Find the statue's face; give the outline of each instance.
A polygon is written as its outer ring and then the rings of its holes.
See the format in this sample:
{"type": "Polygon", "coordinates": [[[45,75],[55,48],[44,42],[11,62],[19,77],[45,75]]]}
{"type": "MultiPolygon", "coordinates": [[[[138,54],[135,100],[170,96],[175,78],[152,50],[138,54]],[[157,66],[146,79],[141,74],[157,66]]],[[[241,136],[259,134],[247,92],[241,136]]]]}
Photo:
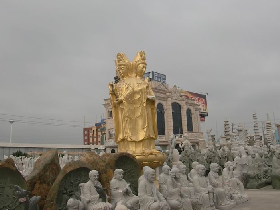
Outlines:
{"type": "Polygon", "coordinates": [[[153,170],[151,173],[150,171],[147,177],[147,180],[152,183],[154,182],[155,178],[155,173],[153,170]]]}
{"type": "Polygon", "coordinates": [[[122,180],[123,178],[123,173],[121,172],[117,172],[119,173],[116,173],[114,178],[118,180],[122,180]]]}
{"type": "Polygon", "coordinates": [[[254,153],[250,155],[252,156],[251,157],[254,159],[256,156],[254,153]]]}
{"type": "Polygon", "coordinates": [[[144,74],[146,70],[146,64],[139,64],[136,69],[136,74],[138,77],[142,77],[144,74]]]}
{"type": "Polygon", "coordinates": [[[186,166],[184,165],[182,166],[180,166],[180,170],[181,174],[184,174],[182,175],[186,174],[186,166]]]}
{"type": "Polygon", "coordinates": [[[119,75],[116,75],[120,78],[123,78],[127,76],[128,72],[128,67],[125,65],[120,65],[117,69],[117,74],[119,75]]]}
{"type": "Polygon", "coordinates": [[[171,178],[176,178],[176,172],[172,171],[170,173],[171,178]]]}
{"type": "Polygon", "coordinates": [[[206,172],[205,167],[201,167],[198,169],[198,173],[200,176],[204,176],[205,174],[205,170],[206,172]]]}
{"type": "Polygon", "coordinates": [[[99,174],[97,173],[95,173],[90,176],[90,180],[93,181],[93,182],[98,180],[99,176],[99,174]]]}
{"type": "Polygon", "coordinates": [[[165,168],[164,172],[163,170],[164,174],[169,175],[170,173],[170,168],[165,168]]]}

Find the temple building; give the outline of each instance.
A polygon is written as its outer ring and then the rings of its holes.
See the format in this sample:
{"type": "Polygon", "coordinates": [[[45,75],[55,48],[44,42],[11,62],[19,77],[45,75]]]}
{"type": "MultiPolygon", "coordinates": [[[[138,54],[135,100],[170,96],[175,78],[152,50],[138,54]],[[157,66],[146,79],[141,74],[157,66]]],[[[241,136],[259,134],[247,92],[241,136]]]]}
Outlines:
{"type": "MultiPolygon", "coordinates": [[[[157,123],[158,136],[159,144],[164,150],[167,149],[169,137],[171,133],[175,134],[177,141],[177,148],[183,140],[183,134],[188,133],[188,140],[195,146],[201,148],[205,148],[205,141],[201,129],[200,122],[205,121],[205,117],[208,115],[207,110],[206,96],[199,94],[183,90],[174,85],[171,89],[162,78],[166,78],[166,76],[152,71],[152,76],[150,84],[156,97],[157,123]]],[[[106,119],[106,140],[114,140],[114,122],[109,98],[104,99],[104,103],[106,119]]]]}

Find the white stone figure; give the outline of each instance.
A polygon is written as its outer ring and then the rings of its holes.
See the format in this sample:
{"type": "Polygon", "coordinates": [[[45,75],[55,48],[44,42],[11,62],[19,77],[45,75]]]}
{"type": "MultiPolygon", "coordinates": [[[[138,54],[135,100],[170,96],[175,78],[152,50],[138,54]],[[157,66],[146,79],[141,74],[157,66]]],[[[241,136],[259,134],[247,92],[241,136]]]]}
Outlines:
{"type": "Polygon", "coordinates": [[[138,179],[138,187],[140,183],[143,179],[145,179],[144,172],[145,174],[145,170],[149,168],[150,169],[152,169],[148,166],[144,166],[143,169],[143,175],[141,175],[138,179]]]}
{"type": "Polygon", "coordinates": [[[212,146],[213,146],[213,144],[211,134],[212,129],[208,130],[206,130],[207,136],[207,147],[212,146]]]}
{"type": "Polygon", "coordinates": [[[162,172],[159,177],[159,189],[160,193],[164,196],[165,199],[167,196],[167,180],[170,179],[170,167],[168,165],[164,165],[162,168],[162,172]]]}
{"type": "Polygon", "coordinates": [[[274,156],[272,160],[272,175],[280,176],[280,150],[278,149],[277,149],[274,156]]]}
{"type": "Polygon", "coordinates": [[[10,157],[8,157],[8,156],[4,155],[4,160],[10,157]]]}
{"type": "Polygon", "coordinates": [[[197,175],[193,177],[193,185],[195,190],[195,194],[198,196],[198,200],[201,207],[201,210],[212,210],[216,209],[214,203],[214,190],[209,184],[208,179],[209,178],[205,177],[206,167],[200,164],[196,166],[197,175]]]}
{"type": "Polygon", "coordinates": [[[145,177],[140,183],[138,189],[138,194],[140,206],[140,210],[166,210],[170,209],[165,199],[162,195],[157,189],[154,182],[155,180],[155,170],[154,170],[150,168],[146,168],[144,172],[144,177],[145,177]]]}
{"type": "Polygon", "coordinates": [[[214,191],[214,198],[215,198],[214,202],[217,208],[228,209],[230,209],[236,205],[236,204],[234,201],[230,200],[227,198],[225,190],[223,189],[223,185],[218,174],[220,167],[217,163],[211,163],[210,166],[210,171],[208,175],[209,180],[209,184],[213,187],[214,191]]]}
{"type": "Polygon", "coordinates": [[[192,210],[192,206],[191,201],[189,197],[183,193],[181,184],[180,183],[180,178],[181,174],[179,169],[177,167],[173,167],[170,174],[171,174],[171,179],[170,177],[167,181],[167,202],[170,207],[170,209],[179,210],[192,210]]]}
{"type": "Polygon", "coordinates": [[[81,158],[77,155],[74,156],[74,161],[79,161],[80,159],[81,158]]]}
{"type": "Polygon", "coordinates": [[[242,154],[240,150],[237,152],[237,156],[235,157],[233,165],[234,169],[233,174],[234,172],[236,178],[237,176],[241,182],[243,179],[243,175],[242,162],[242,158],[241,160],[242,154]]]}
{"type": "Polygon", "coordinates": [[[186,173],[187,168],[186,167],[184,164],[180,164],[178,168],[179,168],[180,172],[180,177],[179,181],[181,185],[182,193],[189,198],[194,199],[196,199],[194,191],[193,185],[188,181],[186,173]]]}
{"type": "Polygon", "coordinates": [[[193,179],[197,174],[196,166],[200,164],[199,163],[195,161],[195,162],[192,163],[192,169],[188,175],[189,180],[192,184],[193,180],[193,179]]]}
{"type": "Polygon", "coordinates": [[[230,181],[230,193],[234,201],[238,204],[244,203],[245,202],[249,200],[249,198],[247,194],[245,192],[243,183],[241,182],[237,176],[237,174],[233,174],[233,178],[230,181]]]}
{"type": "Polygon", "coordinates": [[[128,183],[123,179],[123,175],[124,171],[121,169],[116,169],[114,172],[114,178],[110,181],[110,185],[111,203],[113,207],[113,208],[120,202],[129,209],[132,210],[136,209],[135,210],[139,209],[139,201],[138,197],[133,194],[128,183]]]}
{"type": "Polygon", "coordinates": [[[99,193],[96,191],[99,189],[103,189],[101,184],[98,180],[99,176],[98,171],[94,170],[92,170],[91,172],[90,170],[89,176],[90,180],[86,183],[82,183],[79,185],[81,189],[81,200],[84,206],[85,206],[85,210],[110,210],[112,209],[112,205],[110,203],[106,202],[102,202],[100,198],[99,193]]]}
{"type": "Polygon", "coordinates": [[[70,198],[67,202],[67,210],[84,210],[84,206],[83,203],[75,198],[70,198]]]}

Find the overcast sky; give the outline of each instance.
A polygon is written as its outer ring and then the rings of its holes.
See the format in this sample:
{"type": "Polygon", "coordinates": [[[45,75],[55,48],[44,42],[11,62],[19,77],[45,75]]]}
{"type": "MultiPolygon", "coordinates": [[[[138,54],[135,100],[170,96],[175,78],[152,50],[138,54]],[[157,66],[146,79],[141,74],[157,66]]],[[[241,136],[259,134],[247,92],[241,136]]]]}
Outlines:
{"type": "MultiPolygon", "coordinates": [[[[82,131],[84,115],[87,121],[86,126],[90,126],[104,114],[103,99],[108,97],[108,84],[115,75],[115,57],[118,52],[124,52],[132,60],[139,50],[146,51],[147,71],[156,71],[167,75],[167,83],[171,86],[176,85],[183,89],[200,93],[210,93],[207,97],[209,114],[202,126],[203,130],[214,128],[212,133],[216,134],[216,121],[219,135],[223,135],[223,122],[226,117],[232,122],[253,122],[252,114],[255,110],[260,120],[265,120],[268,112],[273,122],[273,111],[277,123],[280,119],[280,0],[259,1],[255,0],[225,1],[165,1],[161,0],[155,1],[73,1],[69,0],[51,1],[21,1],[1,0],[0,5],[0,142],[9,142],[10,128],[9,119],[22,120],[13,124],[13,142],[38,143],[56,143],[83,144],[82,131]]],[[[252,124],[247,124],[248,128],[252,129],[252,124]]]]}

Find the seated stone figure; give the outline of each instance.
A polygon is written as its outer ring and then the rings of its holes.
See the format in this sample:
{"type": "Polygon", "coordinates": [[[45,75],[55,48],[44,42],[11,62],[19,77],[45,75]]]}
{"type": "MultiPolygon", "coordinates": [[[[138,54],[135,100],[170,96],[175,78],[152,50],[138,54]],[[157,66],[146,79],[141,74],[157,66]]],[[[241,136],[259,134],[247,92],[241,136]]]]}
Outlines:
{"type": "Polygon", "coordinates": [[[224,164],[224,168],[225,167],[223,170],[222,175],[222,180],[223,188],[225,189],[226,195],[229,199],[231,195],[230,196],[231,185],[230,187],[230,182],[233,177],[233,164],[229,161],[224,164]]]}
{"type": "Polygon", "coordinates": [[[138,209],[139,207],[139,202],[138,197],[133,194],[131,189],[130,188],[128,183],[123,179],[123,175],[124,171],[121,169],[116,169],[114,172],[114,176],[110,183],[111,203],[114,209],[116,207],[117,203],[121,201],[121,203],[131,210],[134,209],[138,209]]]}
{"type": "Polygon", "coordinates": [[[211,163],[210,166],[210,171],[208,175],[209,180],[209,184],[213,187],[214,191],[214,202],[217,208],[220,209],[224,209],[224,210],[233,208],[234,207],[236,203],[234,201],[230,200],[226,197],[226,193],[223,187],[222,181],[220,181],[220,178],[218,174],[220,167],[217,163],[211,163]]]}
{"type": "Polygon", "coordinates": [[[192,169],[188,175],[189,180],[192,184],[194,176],[196,176],[197,175],[196,166],[200,164],[199,163],[195,161],[195,162],[192,163],[192,169]]]}
{"type": "Polygon", "coordinates": [[[145,179],[144,173],[146,169],[151,168],[148,166],[144,166],[143,169],[143,175],[141,175],[138,179],[138,186],[142,180],[145,179]]]}
{"type": "Polygon", "coordinates": [[[279,149],[277,150],[276,150],[275,154],[272,160],[272,177],[271,175],[272,181],[272,185],[274,189],[280,189],[280,149],[279,149]]]}
{"type": "Polygon", "coordinates": [[[106,201],[102,202],[101,198],[100,200],[100,195],[104,194],[103,188],[101,184],[98,180],[99,176],[98,171],[94,170],[93,170],[89,172],[89,176],[90,180],[86,183],[82,183],[79,185],[81,189],[81,200],[83,203],[85,207],[85,210],[110,210],[112,209],[112,205],[106,201]]]}
{"type": "Polygon", "coordinates": [[[180,171],[177,167],[173,167],[170,174],[171,174],[171,179],[170,177],[167,181],[167,202],[172,210],[192,210],[192,206],[191,201],[188,197],[184,195],[182,191],[182,187],[179,181],[180,181],[180,177],[181,175],[180,171]]]}
{"type": "Polygon", "coordinates": [[[84,207],[83,203],[79,200],[75,198],[70,198],[67,202],[67,209],[70,210],[84,210],[84,207]]]}
{"type": "Polygon", "coordinates": [[[181,172],[179,183],[180,181],[180,183],[182,187],[182,193],[189,198],[191,198],[194,203],[196,198],[194,191],[193,184],[188,181],[186,173],[187,173],[187,169],[185,165],[181,164],[179,166],[180,174],[181,172]]]}
{"type": "Polygon", "coordinates": [[[262,175],[259,161],[257,161],[256,154],[254,153],[252,153],[250,158],[249,159],[248,163],[249,163],[248,167],[248,171],[245,178],[246,184],[246,188],[251,189],[258,189],[265,186],[265,179],[264,181],[262,175]]]}
{"type": "Polygon", "coordinates": [[[195,192],[198,197],[200,208],[202,210],[211,210],[216,209],[214,203],[214,193],[213,188],[209,185],[208,178],[205,177],[206,167],[203,165],[200,164],[196,166],[197,175],[193,177],[193,184],[195,191],[195,192]]]}
{"type": "Polygon", "coordinates": [[[167,191],[167,185],[166,187],[167,181],[170,177],[170,167],[168,165],[164,165],[162,168],[162,171],[164,171],[160,174],[159,179],[159,190],[162,195],[166,198],[167,194],[166,195],[167,191]]]}
{"type": "Polygon", "coordinates": [[[154,182],[155,180],[155,170],[150,168],[146,168],[144,172],[144,178],[140,183],[138,189],[138,194],[140,206],[140,210],[168,210],[170,209],[164,197],[163,196],[157,189],[154,182]]]}
{"type": "Polygon", "coordinates": [[[244,203],[245,202],[249,200],[249,198],[247,194],[246,194],[244,190],[244,186],[242,182],[239,179],[239,178],[238,174],[234,174],[233,172],[233,177],[230,181],[230,193],[233,200],[238,204],[244,203]]]}

